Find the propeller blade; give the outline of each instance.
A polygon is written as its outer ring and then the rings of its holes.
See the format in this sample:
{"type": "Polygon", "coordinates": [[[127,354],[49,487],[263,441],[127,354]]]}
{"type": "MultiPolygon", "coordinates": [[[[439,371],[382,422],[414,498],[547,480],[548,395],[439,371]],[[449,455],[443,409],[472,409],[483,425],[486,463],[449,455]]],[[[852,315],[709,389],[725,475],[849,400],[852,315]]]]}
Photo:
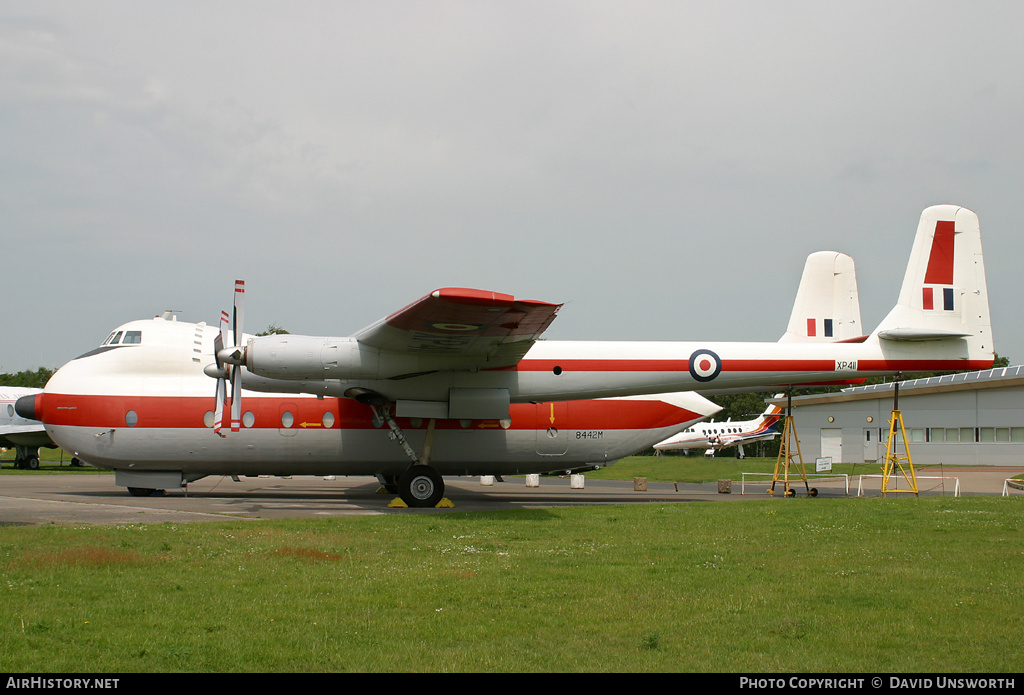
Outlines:
{"type": "Polygon", "coordinates": [[[227,331],[229,320],[229,316],[227,312],[222,310],[220,320],[219,332],[215,339],[214,354],[218,369],[222,367],[220,356],[220,352],[223,348],[227,339],[227,331]]]}
{"type": "Polygon", "coordinates": [[[220,434],[223,424],[223,420],[224,408],[226,400],[226,380],[220,377],[217,381],[215,399],[215,408],[214,415],[215,419],[213,428],[215,434],[220,434]]]}
{"type": "Polygon", "coordinates": [[[241,390],[242,386],[241,381],[241,366],[234,366],[231,371],[232,392],[231,401],[231,432],[237,432],[240,430],[241,420],[241,390]]]}
{"type": "MultiPolygon", "coordinates": [[[[240,430],[241,422],[241,391],[242,387],[241,370],[241,363],[231,369],[230,378],[232,386],[231,405],[231,431],[236,432],[240,430]]],[[[239,347],[241,352],[243,338],[244,300],[245,284],[243,280],[236,280],[234,294],[233,328],[235,345],[239,347]]]]}
{"type": "Polygon", "coordinates": [[[234,345],[241,347],[243,338],[244,299],[245,285],[244,280],[236,280],[234,294],[234,315],[233,319],[234,345]]]}
{"type": "Polygon", "coordinates": [[[230,366],[221,362],[220,354],[225,342],[229,317],[227,311],[221,311],[219,332],[214,339],[214,352],[216,367],[223,374],[216,379],[214,421],[214,433],[219,435],[223,426],[224,407],[227,400],[226,377],[230,366]]]}

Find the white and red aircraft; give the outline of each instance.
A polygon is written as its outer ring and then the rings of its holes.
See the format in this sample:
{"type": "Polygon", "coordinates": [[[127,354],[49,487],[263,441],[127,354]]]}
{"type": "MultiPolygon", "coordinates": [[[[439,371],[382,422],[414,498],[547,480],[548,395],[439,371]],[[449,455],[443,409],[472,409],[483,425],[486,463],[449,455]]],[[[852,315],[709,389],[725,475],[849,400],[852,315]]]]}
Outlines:
{"type": "Polygon", "coordinates": [[[443,493],[442,475],[510,474],[565,469],[570,462],[610,461],[628,451],[652,445],[707,414],[707,405],[679,393],[729,388],[782,389],[793,384],[842,381],[910,370],[981,369],[992,364],[993,351],[978,217],[966,208],[945,205],[924,210],[897,305],[871,334],[842,342],[734,342],[538,341],[560,305],[458,287],[438,290],[347,338],[280,335],[249,337],[242,333],[244,283],[236,283],[234,329],[229,332],[225,313],[220,328],[162,320],[129,323],[115,331],[104,345],[68,363],[51,378],[42,395],[18,401],[20,415],[42,420],[55,441],[88,463],[118,471],[118,484],[145,491],[174,486],[212,474],[375,474],[394,485],[408,505],[434,506],[443,493]],[[221,428],[227,410],[231,428],[221,428]]]}
{"type": "Polygon", "coordinates": [[[781,416],[782,408],[775,405],[769,405],[762,415],[756,418],[742,421],[708,422],[695,423],[678,434],[654,445],[655,450],[661,451],[695,449],[703,449],[705,456],[713,456],[716,452],[726,448],[737,447],[739,458],[744,458],[743,445],[772,439],[779,434],[775,427],[781,416]]]}
{"type": "Polygon", "coordinates": [[[37,420],[24,418],[16,413],[15,404],[18,399],[42,393],[42,389],[4,386],[0,388],[0,446],[7,448],[12,447],[16,449],[15,467],[34,470],[39,468],[39,448],[55,448],[56,446],[45,430],[43,423],[37,420]]]}

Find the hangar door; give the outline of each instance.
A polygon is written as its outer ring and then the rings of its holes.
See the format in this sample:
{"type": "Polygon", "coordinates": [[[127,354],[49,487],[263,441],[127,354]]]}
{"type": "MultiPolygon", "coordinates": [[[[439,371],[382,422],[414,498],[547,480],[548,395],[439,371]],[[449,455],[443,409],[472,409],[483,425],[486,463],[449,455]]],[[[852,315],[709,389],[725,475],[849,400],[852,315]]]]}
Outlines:
{"type": "Polygon", "coordinates": [[[820,449],[822,457],[831,457],[834,463],[842,463],[842,430],[839,428],[824,428],[820,430],[821,441],[821,445],[820,449]]]}

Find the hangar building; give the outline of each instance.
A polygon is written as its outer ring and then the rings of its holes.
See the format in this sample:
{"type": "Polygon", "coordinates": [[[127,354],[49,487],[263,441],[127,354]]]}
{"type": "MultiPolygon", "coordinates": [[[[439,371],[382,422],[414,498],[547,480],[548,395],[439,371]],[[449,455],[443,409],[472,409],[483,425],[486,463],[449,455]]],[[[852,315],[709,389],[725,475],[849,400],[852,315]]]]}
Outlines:
{"type": "MultiPolygon", "coordinates": [[[[937,377],[900,381],[899,404],[914,465],[1024,465],[1024,365],[937,377]]],[[[890,383],[848,388],[836,393],[796,396],[792,398],[794,423],[805,463],[830,455],[834,463],[883,462],[893,406],[894,384],[890,383]]],[[[786,399],[770,401],[786,408],[786,399]]]]}

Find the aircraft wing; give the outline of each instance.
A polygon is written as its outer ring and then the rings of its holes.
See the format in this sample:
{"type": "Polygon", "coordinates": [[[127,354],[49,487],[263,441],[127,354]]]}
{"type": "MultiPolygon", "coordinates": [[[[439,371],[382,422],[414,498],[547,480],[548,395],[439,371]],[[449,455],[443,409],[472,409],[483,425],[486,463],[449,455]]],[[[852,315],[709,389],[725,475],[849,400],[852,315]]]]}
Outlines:
{"type": "Polygon", "coordinates": [[[42,422],[17,425],[0,425],[0,438],[12,436],[45,432],[45,426],[42,422]]]}
{"type": "Polygon", "coordinates": [[[477,367],[498,368],[516,365],[552,321],[561,305],[531,300],[517,300],[512,295],[467,288],[443,288],[434,291],[352,336],[362,345],[388,353],[449,358],[468,369],[477,367]]]}
{"type": "Polygon", "coordinates": [[[15,446],[52,446],[52,442],[46,432],[44,424],[40,421],[24,418],[15,413],[14,404],[21,397],[41,393],[42,389],[18,388],[0,388],[0,403],[6,404],[0,406],[0,446],[6,447],[15,446]]]}
{"type": "Polygon", "coordinates": [[[52,440],[42,424],[32,425],[0,427],[0,447],[35,446],[53,446],[52,440]]]}

